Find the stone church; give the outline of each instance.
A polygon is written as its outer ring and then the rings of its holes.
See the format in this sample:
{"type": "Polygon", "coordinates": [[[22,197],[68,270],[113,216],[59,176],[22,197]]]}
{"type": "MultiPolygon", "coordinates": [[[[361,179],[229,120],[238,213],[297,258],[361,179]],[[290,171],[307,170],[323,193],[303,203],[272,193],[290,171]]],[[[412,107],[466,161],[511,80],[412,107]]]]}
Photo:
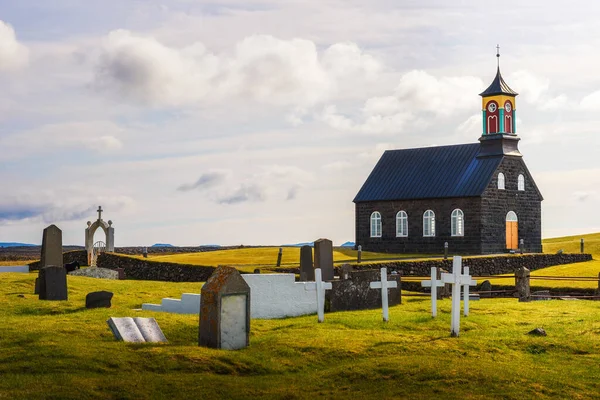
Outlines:
{"type": "Polygon", "coordinates": [[[526,252],[541,252],[541,203],[543,199],[518,149],[519,138],[516,133],[516,94],[503,79],[498,65],[497,74],[489,87],[482,92],[482,134],[478,143],[385,151],[354,199],[356,245],[367,251],[398,253],[443,253],[444,243],[448,242],[450,254],[480,254],[501,253],[518,249],[521,242],[526,252]]]}

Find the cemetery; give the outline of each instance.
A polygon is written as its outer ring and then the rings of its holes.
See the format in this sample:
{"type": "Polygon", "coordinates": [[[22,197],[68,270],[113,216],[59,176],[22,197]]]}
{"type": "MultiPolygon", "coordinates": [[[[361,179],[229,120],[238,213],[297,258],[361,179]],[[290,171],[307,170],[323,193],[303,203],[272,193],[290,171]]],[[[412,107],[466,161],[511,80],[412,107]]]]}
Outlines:
{"type": "MultiPolygon", "coordinates": [[[[104,398],[119,393],[122,398],[213,396],[225,398],[265,397],[270,398],[341,397],[410,397],[419,398],[468,396],[518,398],[540,395],[548,397],[592,397],[600,389],[596,370],[600,357],[600,309],[599,262],[598,238],[588,238],[589,253],[578,253],[575,237],[547,246],[546,262],[552,263],[556,245],[564,249],[562,262],[581,261],[564,265],[555,255],[555,266],[530,270],[520,265],[532,255],[505,256],[515,273],[490,275],[485,258],[448,257],[437,260],[368,260],[336,259],[330,240],[315,241],[315,248],[272,250],[271,268],[259,267],[254,272],[242,257],[236,268],[153,262],[134,255],[100,254],[97,267],[66,268],[77,251],[62,253],[59,228],[51,225],[43,234],[41,259],[25,270],[12,270],[1,274],[4,305],[0,313],[4,321],[3,344],[0,390],[14,398],[43,398],[47,390],[59,398],[104,398]],[[154,267],[163,271],[145,275],[152,279],[139,279],[134,273],[154,267]],[[295,273],[277,273],[278,265],[295,273]],[[195,274],[180,271],[198,267],[195,274]],[[560,370],[539,365],[561,365],[560,370]],[[60,384],[67,376],[71,386],[60,384]]],[[[261,252],[262,248],[243,250],[261,252]]]]}

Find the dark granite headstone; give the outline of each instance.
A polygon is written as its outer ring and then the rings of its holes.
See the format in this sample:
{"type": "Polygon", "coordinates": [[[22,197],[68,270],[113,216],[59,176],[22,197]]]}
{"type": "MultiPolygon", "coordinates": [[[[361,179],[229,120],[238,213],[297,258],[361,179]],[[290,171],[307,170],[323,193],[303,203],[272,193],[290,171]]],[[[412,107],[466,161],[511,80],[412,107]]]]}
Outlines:
{"type": "MultiPolygon", "coordinates": [[[[480,292],[488,292],[492,290],[492,286],[490,281],[488,280],[484,280],[481,284],[478,290],[480,292]]],[[[480,293],[480,297],[483,298],[487,298],[491,297],[491,293],[480,293]]]]}
{"type": "Polygon", "coordinates": [[[43,233],[41,254],[40,263],[40,269],[49,266],[63,266],[62,239],[62,231],[54,225],[51,225],[44,229],[43,233]]]}
{"type": "Polygon", "coordinates": [[[282,257],[282,253],[283,249],[280,247],[278,253],[276,267],[280,267],[281,265],[282,257]]]}
{"type": "Polygon", "coordinates": [[[199,346],[236,350],[249,346],[250,318],[250,287],[235,268],[220,265],[209,278],[201,291],[199,334],[199,346]]]}
{"type": "Polygon", "coordinates": [[[256,274],[260,274],[260,269],[259,268],[255,268],[253,273],[256,274]]]}
{"type": "Polygon", "coordinates": [[[66,269],[61,265],[59,266],[48,266],[41,269],[39,273],[39,300],[68,300],[67,279],[66,269]]]}
{"type": "Polygon", "coordinates": [[[350,274],[353,270],[353,267],[349,264],[343,264],[340,268],[340,279],[345,280],[350,278],[350,274]]]}
{"type": "Polygon", "coordinates": [[[312,247],[307,245],[303,245],[300,250],[300,281],[315,281],[315,276],[313,264],[313,260],[312,247]]]}
{"type": "Polygon", "coordinates": [[[96,292],[91,292],[86,295],[86,308],[90,309],[91,308],[111,308],[111,300],[113,296],[113,292],[103,291],[98,291],[96,292]]]}
{"type": "MultiPolygon", "coordinates": [[[[329,305],[328,311],[334,312],[339,311],[370,309],[381,308],[381,290],[370,290],[370,282],[381,281],[380,270],[368,270],[366,271],[357,271],[349,272],[349,279],[332,281],[332,289],[326,292],[326,301],[329,305]]],[[[396,281],[398,287],[388,290],[388,303],[390,307],[401,303],[401,275],[390,275],[388,277],[388,281],[396,281]]]]}
{"type": "Polygon", "coordinates": [[[35,279],[34,294],[39,294],[40,290],[40,281],[39,277],[35,279]]]}
{"type": "Polygon", "coordinates": [[[320,238],[314,242],[314,269],[320,268],[322,272],[322,277],[323,281],[330,281],[334,279],[333,256],[333,251],[332,240],[320,238]]]}
{"type": "Polygon", "coordinates": [[[125,278],[125,269],[123,268],[116,268],[116,270],[118,273],[118,279],[120,280],[124,280],[125,278]]]}

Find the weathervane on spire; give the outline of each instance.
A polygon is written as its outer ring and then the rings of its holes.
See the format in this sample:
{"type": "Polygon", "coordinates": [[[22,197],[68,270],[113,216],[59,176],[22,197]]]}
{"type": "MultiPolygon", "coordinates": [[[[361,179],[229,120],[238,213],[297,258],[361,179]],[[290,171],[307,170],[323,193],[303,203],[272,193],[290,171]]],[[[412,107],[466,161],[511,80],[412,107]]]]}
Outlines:
{"type": "Polygon", "coordinates": [[[500,47],[498,43],[496,47],[497,51],[496,57],[497,55],[498,69],[499,67],[499,61],[500,55],[499,51],[500,47]]]}

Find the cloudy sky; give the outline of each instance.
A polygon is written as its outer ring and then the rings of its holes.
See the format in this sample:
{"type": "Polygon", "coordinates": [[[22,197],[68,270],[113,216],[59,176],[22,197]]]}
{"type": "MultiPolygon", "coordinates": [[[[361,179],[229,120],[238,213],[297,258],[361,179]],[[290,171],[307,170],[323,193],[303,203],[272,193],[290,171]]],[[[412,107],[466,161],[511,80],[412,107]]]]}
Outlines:
{"type": "Polygon", "coordinates": [[[600,74],[600,25],[597,21],[600,3],[593,1],[521,1],[483,2],[479,1],[331,0],[170,0],[108,0],[80,1],[0,0],[0,241],[41,242],[41,229],[52,222],[61,227],[65,244],[83,244],[86,221],[95,219],[98,204],[105,208],[104,219],[113,219],[117,246],[168,242],[176,245],[223,244],[282,244],[328,237],[338,244],[355,238],[353,198],[385,149],[476,142],[481,133],[479,93],[494,79],[496,65],[495,46],[501,44],[501,68],[508,83],[517,93],[518,131],[525,160],[545,198],[542,204],[544,237],[600,231],[600,74]]]}

